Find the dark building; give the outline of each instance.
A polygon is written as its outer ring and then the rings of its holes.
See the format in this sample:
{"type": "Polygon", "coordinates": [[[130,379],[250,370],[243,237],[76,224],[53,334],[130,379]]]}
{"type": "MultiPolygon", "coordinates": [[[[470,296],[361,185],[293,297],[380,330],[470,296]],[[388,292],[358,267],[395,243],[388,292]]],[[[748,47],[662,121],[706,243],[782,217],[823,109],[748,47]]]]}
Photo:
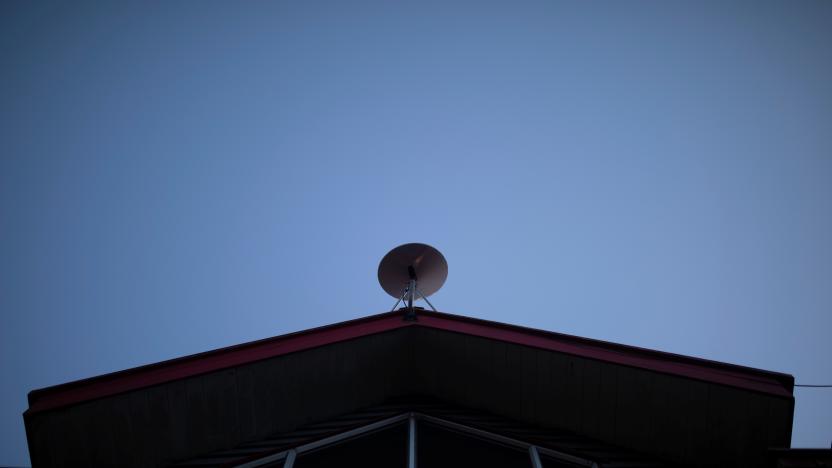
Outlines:
{"type": "Polygon", "coordinates": [[[403,321],[404,311],[396,311],[149,365],[30,392],[24,419],[33,466],[279,466],[304,468],[329,466],[428,467],[461,466],[539,467],[776,466],[786,458],[790,444],[794,404],[793,377],[789,375],[443,313],[420,311],[416,321],[403,321]]]}

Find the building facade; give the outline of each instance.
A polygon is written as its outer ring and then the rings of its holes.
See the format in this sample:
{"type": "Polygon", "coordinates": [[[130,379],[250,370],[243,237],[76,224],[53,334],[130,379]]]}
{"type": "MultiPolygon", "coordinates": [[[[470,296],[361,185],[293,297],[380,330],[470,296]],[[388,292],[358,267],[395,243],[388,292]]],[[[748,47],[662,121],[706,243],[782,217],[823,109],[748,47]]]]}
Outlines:
{"type": "Polygon", "coordinates": [[[776,453],[789,448],[794,407],[793,377],[789,375],[438,312],[419,311],[416,321],[405,321],[401,310],[181,358],[30,392],[24,418],[33,466],[278,466],[287,468],[329,466],[441,467],[448,466],[586,467],[727,466],[752,467],[777,465],[776,453]]]}

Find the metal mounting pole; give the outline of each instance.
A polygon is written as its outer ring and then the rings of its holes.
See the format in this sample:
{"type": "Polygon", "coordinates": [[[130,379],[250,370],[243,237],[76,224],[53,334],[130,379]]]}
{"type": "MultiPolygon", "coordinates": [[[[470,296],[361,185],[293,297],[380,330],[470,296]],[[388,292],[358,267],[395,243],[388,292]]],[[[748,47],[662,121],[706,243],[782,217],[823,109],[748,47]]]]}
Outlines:
{"type": "Polygon", "coordinates": [[[416,453],[416,421],[413,413],[411,413],[409,419],[408,444],[408,468],[417,468],[416,453]]]}
{"type": "Polygon", "coordinates": [[[529,452],[531,460],[532,468],[542,468],[542,464],[536,446],[532,445],[529,448],[529,452]]]}
{"type": "Polygon", "coordinates": [[[294,464],[297,454],[296,450],[292,449],[291,449],[288,454],[284,462],[283,467],[284,468],[293,468],[294,464]]]}
{"type": "Polygon", "coordinates": [[[408,288],[406,292],[407,296],[407,312],[404,319],[407,321],[413,321],[417,320],[415,311],[413,303],[416,298],[416,280],[411,277],[408,288]]]}

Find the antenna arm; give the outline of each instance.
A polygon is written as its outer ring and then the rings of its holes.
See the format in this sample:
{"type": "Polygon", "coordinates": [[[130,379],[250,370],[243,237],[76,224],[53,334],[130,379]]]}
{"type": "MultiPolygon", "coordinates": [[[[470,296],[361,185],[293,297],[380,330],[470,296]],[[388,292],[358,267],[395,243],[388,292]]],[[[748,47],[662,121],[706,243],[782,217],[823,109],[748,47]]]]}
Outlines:
{"type": "Polygon", "coordinates": [[[431,308],[434,312],[438,312],[437,311],[430,301],[427,298],[418,288],[415,288],[416,291],[421,297],[431,308]]]}
{"type": "Polygon", "coordinates": [[[408,292],[407,287],[403,292],[402,294],[392,308],[390,312],[396,311],[395,310],[399,303],[401,303],[407,294],[408,292]]]}

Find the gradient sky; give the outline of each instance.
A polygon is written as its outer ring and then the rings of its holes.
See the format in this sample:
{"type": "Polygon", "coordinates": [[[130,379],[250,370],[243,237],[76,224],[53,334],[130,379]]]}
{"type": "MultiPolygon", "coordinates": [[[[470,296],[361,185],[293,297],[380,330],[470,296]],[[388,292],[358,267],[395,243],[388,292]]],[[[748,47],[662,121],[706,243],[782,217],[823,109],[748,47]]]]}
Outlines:
{"type": "MultiPolygon", "coordinates": [[[[445,311],[789,373],[800,383],[832,382],[832,1],[775,2],[336,1],[0,3],[0,464],[29,464],[22,417],[28,390],[388,310],[394,301],[376,284],[377,263],[390,248],[405,242],[428,242],[446,254],[450,279],[431,301],[445,311]]],[[[829,447],[832,436],[832,390],[797,389],[793,445],[829,447]]]]}

